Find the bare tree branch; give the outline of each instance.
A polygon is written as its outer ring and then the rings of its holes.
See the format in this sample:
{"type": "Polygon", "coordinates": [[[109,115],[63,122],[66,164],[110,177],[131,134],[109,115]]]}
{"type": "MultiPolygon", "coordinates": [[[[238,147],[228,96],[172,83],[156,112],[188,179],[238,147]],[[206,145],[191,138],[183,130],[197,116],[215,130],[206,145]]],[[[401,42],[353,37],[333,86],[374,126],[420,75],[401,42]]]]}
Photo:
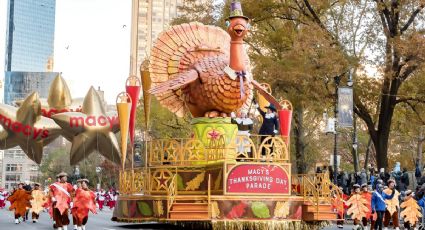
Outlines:
{"type": "Polygon", "coordinates": [[[401,28],[400,33],[402,33],[408,29],[409,27],[413,22],[417,15],[419,14],[421,10],[425,8],[425,3],[422,3],[412,14],[404,26],[401,28]]]}

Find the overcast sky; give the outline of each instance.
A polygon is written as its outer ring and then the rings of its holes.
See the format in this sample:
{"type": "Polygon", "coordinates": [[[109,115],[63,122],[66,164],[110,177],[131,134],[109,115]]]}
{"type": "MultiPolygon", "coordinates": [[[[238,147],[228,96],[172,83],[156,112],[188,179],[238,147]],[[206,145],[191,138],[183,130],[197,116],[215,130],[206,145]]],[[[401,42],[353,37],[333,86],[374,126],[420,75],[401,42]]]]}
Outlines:
{"type": "MultiPolygon", "coordinates": [[[[131,0],[56,0],[56,16],[54,57],[55,61],[54,66],[54,71],[58,72],[62,72],[63,76],[67,81],[73,97],[84,97],[90,86],[99,87],[104,90],[106,99],[110,104],[114,104],[116,96],[125,89],[125,81],[129,73],[130,37],[131,11],[131,0]]],[[[0,0],[0,76],[4,79],[5,37],[7,18],[7,0],[0,0]]]]}

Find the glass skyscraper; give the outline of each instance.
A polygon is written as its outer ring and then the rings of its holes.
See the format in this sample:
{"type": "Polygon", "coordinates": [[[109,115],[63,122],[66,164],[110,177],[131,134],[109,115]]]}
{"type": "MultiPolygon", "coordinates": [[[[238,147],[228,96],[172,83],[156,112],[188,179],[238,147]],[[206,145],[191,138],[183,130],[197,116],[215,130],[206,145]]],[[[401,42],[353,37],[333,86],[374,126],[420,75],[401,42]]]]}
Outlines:
{"type": "Polygon", "coordinates": [[[56,0],[8,0],[8,6],[6,41],[6,46],[5,71],[18,71],[41,72],[45,71],[50,59],[53,59],[54,46],[55,12],[56,0]]]}
{"type": "Polygon", "coordinates": [[[46,72],[52,72],[54,49],[55,14],[56,4],[56,0],[8,0],[7,9],[6,47],[5,62],[5,74],[4,95],[5,103],[12,104],[16,100],[20,100],[27,96],[31,92],[36,91],[42,94],[44,90],[48,88],[53,78],[50,76],[55,75],[46,72]]]}

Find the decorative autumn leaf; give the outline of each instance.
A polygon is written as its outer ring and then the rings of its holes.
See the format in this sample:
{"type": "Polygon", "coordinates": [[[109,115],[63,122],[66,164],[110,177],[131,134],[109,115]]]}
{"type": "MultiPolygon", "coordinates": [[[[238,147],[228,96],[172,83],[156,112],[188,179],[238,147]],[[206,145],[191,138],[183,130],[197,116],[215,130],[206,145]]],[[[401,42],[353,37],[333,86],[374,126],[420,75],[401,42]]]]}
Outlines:
{"type": "MultiPolygon", "coordinates": [[[[394,195],[392,199],[391,200],[387,199],[386,198],[385,202],[387,206],[387,209],[390,214],[393,215],[394,212],[396,212],[399,206],[399,197],[400,193],[396,190],[394,195]]],[[[390,189],[385,189],[383,192],[388,195],[390,195],[392,194],[392,190],[390,189]]]]}
{"type": "Polygon", "coordinates": [[[137,209],[138,205],[137,205],[136,201],[134,201],[130,200],[128,204],[128,208],[129,216],[135,216],[136,214],[137,209]]]}
{"type": "Polygon", "coordinates": [[[251,205],[251,209],[254,215],[259,218],[270,218],[270,212],[268,206],[263,202],[252,202],[251,205]]]}
{"type": "Polygon", "coordinates": [[[199,188],[200,184],[204,181],[205,177],[205,172],[201,172],[203,173],[198,174],[195,178],[190,181],[186,183],[186,189],[184,190],[189,191],[189,190],[193,191],[199,188]]]}
{"type": "Polygon", "coordinates": [[[400,207],[405,209],[399,214],[403,217],[404,217],[404,221],[407,222],[407,221],[412,225],[414,225],[420,219],[418,218],[423,216],[422,215],[420,211],[421,209],[417,203],[413,198],[409,198],[409,199],[403,202],[400,207]]]}
{"type": "Polygon", "coordinates": [[[214,190],[219,190],[220,188],[221,183],[222,179],[222,171],[221,169],[215,181],[214,186],[214,190]]]}
{"type": "Polygon", "coordinates": [[[220,208],[219,210],[218,203],[215,201],[214,200],[211,204],[211,216],[212,218],[216,218],[219,217],[220,213],[220,208]]]}
{"type": "Polygon", "coordinates": [[[162,201],[154,201],[153,211],[154,211],[155,216],[159,217],[160,216],[164,214],[163,204],[162,201]]]}
{"type": "Polygon", "coordinates": [[[122,211],[122,213],[124,217],[128,217],[129,215],[128,201],[124,200],[125,201],[120,201],[120,205],[117,206],[118,208],[119,206],[122,211]]]}
{"type": "Polygon", "coordinates": [[[150,207],[147,203],[142,201],[143,202],[137,202],[137,205],[138,209],[142,215],[147,216],[152,216],[152,211],[150,207]]]}
{"type": "Polygon", "coordinates": [[[178,174],[176,174],[177,188],[179,190],[184,190],[184,185],[182,177],[178,174]]]}
{"type": "Polygon", "coordinates": [[[356,194],[352,196],[351,196],[349,200],[348,199],[347,204],[349,207],[347,211],[347,215],[351,215],[352,213],[352,219],[362,220],[362,217],[366,217],[366,214],[369,210],[366,205],[367,205],[367,200],[363,198],[360,194],[356,194]]]}
{"type": "Polygon", "coordinates": [[[240,203],[233,207],[229,213],[225,216],[229,219],[235,219],[239,218],[244,214],[245,214],[247,206],[249,206],[244,202],[240,202],[240,203]]]}
{"type": "Polygon", "coordinates": [[[274,216],[277,218],[286,218],[289,213],[289,202],[277,202],[277,203],[274,210],[274,216]]]}

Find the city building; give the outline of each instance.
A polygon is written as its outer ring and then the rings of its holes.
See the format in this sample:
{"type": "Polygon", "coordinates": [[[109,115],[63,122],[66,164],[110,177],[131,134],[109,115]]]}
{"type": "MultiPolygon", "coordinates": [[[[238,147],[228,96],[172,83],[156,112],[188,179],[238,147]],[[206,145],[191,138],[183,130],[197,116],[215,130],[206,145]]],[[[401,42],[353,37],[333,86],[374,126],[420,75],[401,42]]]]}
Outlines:
{"type": "MultiPolygon", "coordinates": [[[[56,0],[8,0],[7,5],[6,45],[5,54],[5,72],[4,79],[0,79],[0,95],[1,103],[13,105],[15,101],[24,99],[29,94],[35,91],[39,93],[41,98],[46,98],[48,93],[50,84],[58,73],[52,73],[54,58],[54,42],[55,22],[56,0]]],[[[10,188],[20,181],[38,181],[39,171],[38,165],[29,159],[19,147],[4,150],[2,162],[1,187],[10,188]]]]}
{"type": "Polygon", "coordinates": [[[39,93],[40,98],[47,98],[49,90],[50,84],[59,73],[53,72],[29,72],[11,71],[7,71],[5,75],[4,103],[7,104],[14,105],[14,101],[18,101],[23,99],[31,93],[35,91],[39,93]]]}
{"type": "Polygon", "coordinates": [[[52,71],[53,67],[55,19],[56,0],[40,0],[36,1],[32,0],[8,0],[7,9],[6,43],[5,62],[4,97],[4,103],[11,104],[16,100],[22,99],[30,93],[34,91],[39,92],[41,97],[47,96],[48,88],[53,78],[58,73],[45,73],[52,71]]]}
{"type": "Polygon", "coordinates": [[[183,5],[183,0],[138,0],[138,4],[137,27],[138,28],[136,38],[137,36],[137,74],[139,75],[138,69],[140,65],[145,59],[149,54],[149,50],[153,45],[158,35],[168,27],[173,18],[178,17],[178,6],[183,5]]]}
{"type": "Polygon", "coordinates": [[[53,59],[54,49],[55,12],[56,6],[56,0],[8,0],[7,9],[6,45],[5,71],[42,72],[46,71],[53,59]]]}
{"type": "Polygon", "coordinates": [[[34,162],[28,158],[21,148],[16,147],[4,151],[2,162],[2,172],[1,174],[2,178],[0,187],[8,189],[11,189],[18,184],[17,183],[26,181],[35,182],[39,181],[40,174],[39,170],[39,166],[34,162]]]}

